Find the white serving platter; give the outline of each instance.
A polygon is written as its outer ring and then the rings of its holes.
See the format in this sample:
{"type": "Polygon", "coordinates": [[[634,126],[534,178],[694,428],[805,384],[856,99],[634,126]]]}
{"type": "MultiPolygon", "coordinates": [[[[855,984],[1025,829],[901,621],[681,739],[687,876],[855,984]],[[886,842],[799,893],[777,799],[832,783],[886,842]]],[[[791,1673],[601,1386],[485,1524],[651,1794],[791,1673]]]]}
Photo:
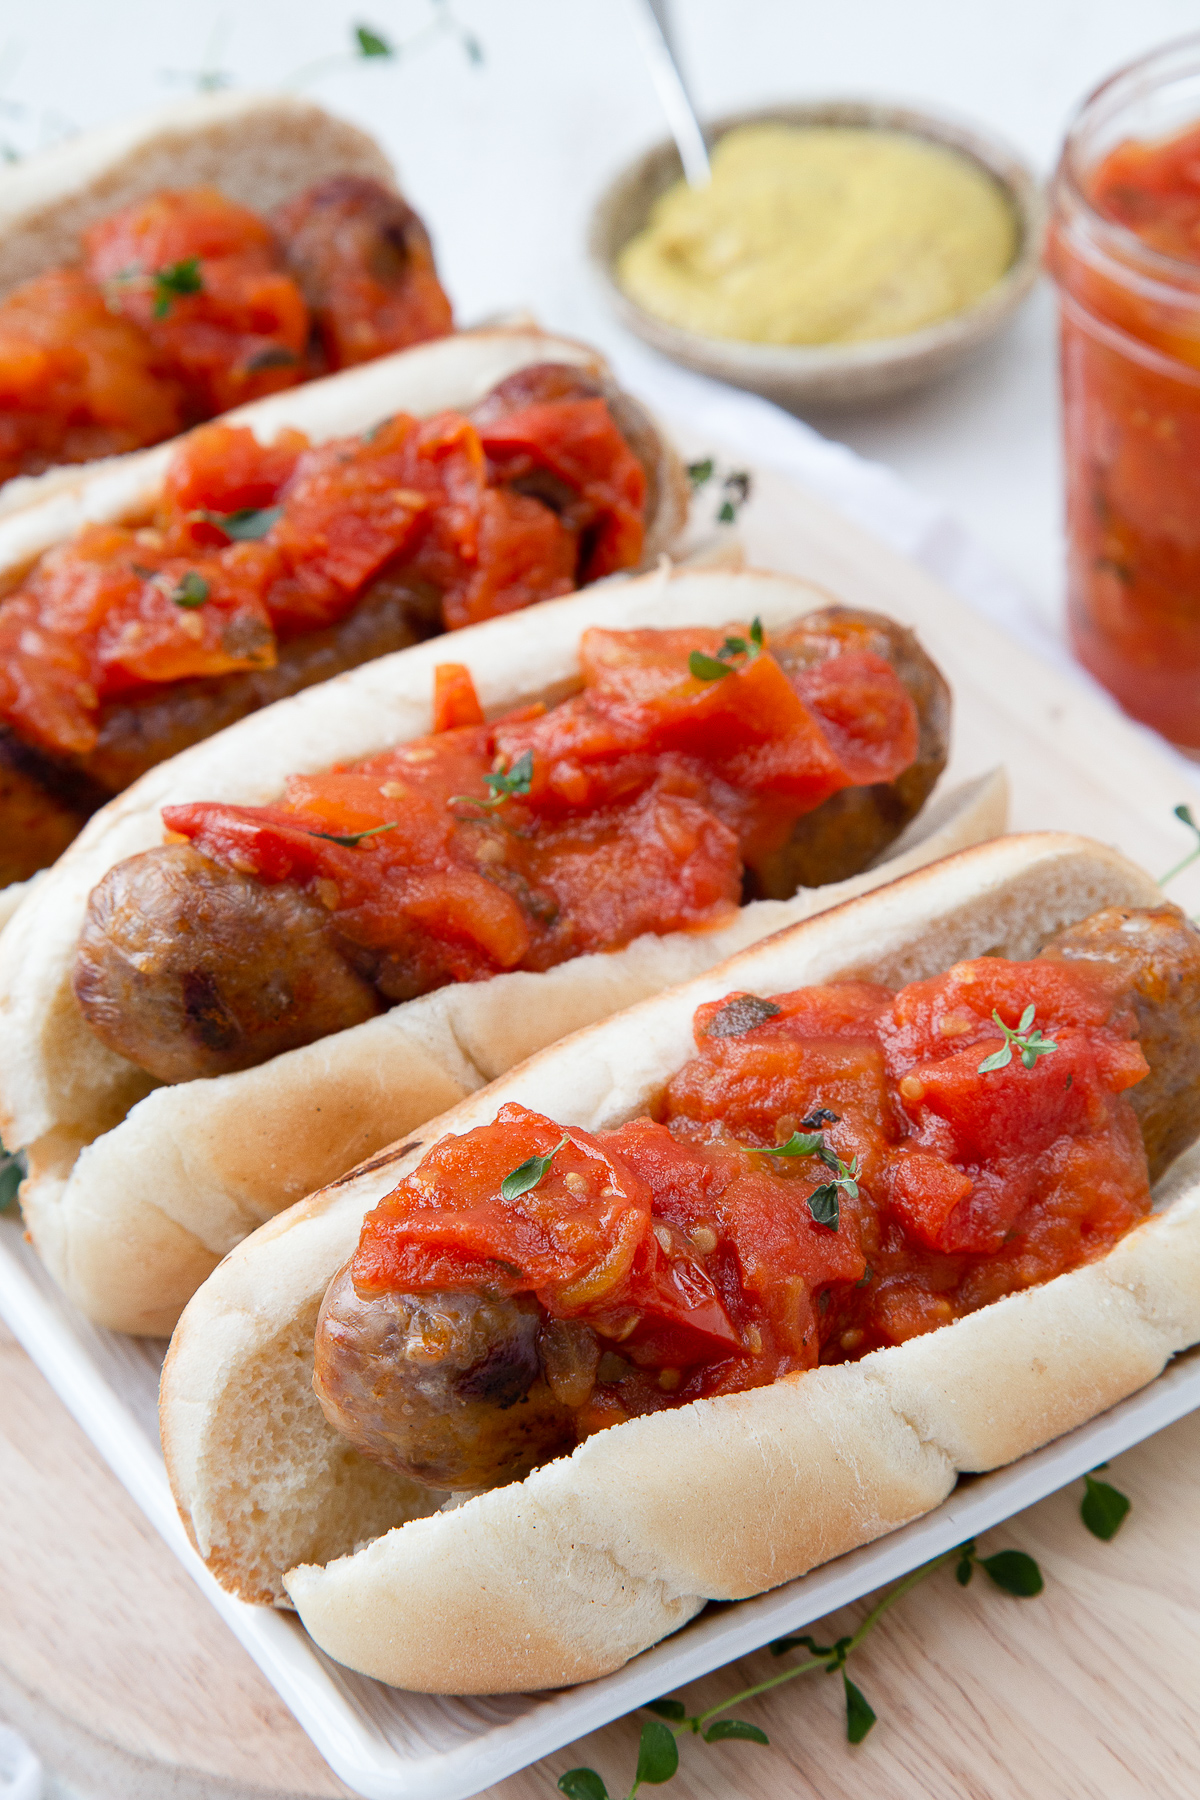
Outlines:
{"type": "MultiPolygon", "coordinates": [[[[611,1677],[556,1693],[486,1698],[445,1698],[404,1693],[344,1670],[317,1651],[293,1616],[242,1604],[220,1590],[190,1546],[173,1504],[158,1444],[156,1402],[162,1343],[133,1340],[93,1327],[63,1301],[26,1246],[15,1219],[0,1219],[0,1313],[127,1489],[235,1633],[343,1782],[370,1800],[462,1800],[628,1711],[886,1584],[942,1551],[979,1534],[1200,1405],[1200,1351],[1181,1356],[1148,1388],[1080,1429],[1004,1470],[964,1481],[935,1512],[768,1595],[709,1611],[611,1677]]],[[[1173,760],[1145,733],[1020,648],[922,573],[780,476],[762,471],[741,521],[751,563],[807,575],[846,603],[883,610],[915,627],[955,688],[956,726],[949,780],[966,779],[1003,760],[1012,779],[1014,827],[1078,829],[1117,845],[1153,871],[1170,866],[1189,846],[1171,810],[1190,793],[1173,760]]],[[[1200,878],[1183,878],[1171,895],[1200,905],[1200,878]]]]}

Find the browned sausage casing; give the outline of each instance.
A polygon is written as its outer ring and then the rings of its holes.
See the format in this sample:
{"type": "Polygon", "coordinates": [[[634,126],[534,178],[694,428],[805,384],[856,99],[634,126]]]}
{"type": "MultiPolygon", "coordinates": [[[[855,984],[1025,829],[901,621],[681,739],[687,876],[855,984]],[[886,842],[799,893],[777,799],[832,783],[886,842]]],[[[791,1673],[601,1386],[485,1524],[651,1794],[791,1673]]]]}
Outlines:
{"type": "MultiPolygon", "coordinates": [[[[428,1308],[455,1319],[473,1296],[454,1293],[421,1296],[394,1292],[363,1299],[354,1290],[348,1263],[328,1289],[317,1330],[317,1392],[331,1424],[366,1454],[424,1480],[420,1467],[436,1461],[442,1445],[452,1437],[477,1488],[517,1479],[495,1447],[506,1444],[503,1412],[490,1411],[477,1394],[460,1396],[452,1362],[431,1389],[407,1365],[413,1355],[409,1339],[387,1323],[428,1308]],[[404,1415],[398,1426],[397,1402],[404,1415]]],[[[1151,1073],[1128,1093],[1142,1128],[1152,1180],[1200,1133],[1200,936],[1177,907],[1167,904],[1151,910],[1108,907],[1057,934],[1041,951],[1048,957],[1099,964],[1113,979],[1114,1008],[1132,1004],[1151,1073]]],[[[521,1312],[519,1345],[536,1344],[540,1365],[569,1420],[590,1398],[598,1372],[598,1348],[566,1365],[554,1335],[587,1333],[587,1326],[545,1320],[541,1329],[521,1312]],[[563,1367],[570,1366],[570,1386],[563,1383],[563,1367]]],[[[494,1315],[503,1336],[508,1315],[494,1315]]]]}
{"type": "Polygon", "coordinates": [[[383,1007],[374,985],[361,977],[336,945],[325,910],[292,883],[270,887],[208,859],[189,846],[175,844],[142,853],[117,865],[91,893],[74,969],[74,990],[91,1027],[105,1044],[167,1083],[244,1069],[372,1017],[383,1007]]]}

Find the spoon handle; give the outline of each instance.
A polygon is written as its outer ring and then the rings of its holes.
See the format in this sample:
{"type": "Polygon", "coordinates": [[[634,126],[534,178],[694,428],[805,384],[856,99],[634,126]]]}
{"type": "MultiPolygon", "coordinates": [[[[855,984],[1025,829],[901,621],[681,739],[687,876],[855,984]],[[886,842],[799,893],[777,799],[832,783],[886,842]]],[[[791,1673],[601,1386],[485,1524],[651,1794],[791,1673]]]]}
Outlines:
{"type": "Polygon", "coordinates": [[[668,0],[634,0],[632,9],[633,21],[642,52],[680,155],[686,181],[692,186],[705,186],[712,177],[705,138],[676,59],[668,0]]]}

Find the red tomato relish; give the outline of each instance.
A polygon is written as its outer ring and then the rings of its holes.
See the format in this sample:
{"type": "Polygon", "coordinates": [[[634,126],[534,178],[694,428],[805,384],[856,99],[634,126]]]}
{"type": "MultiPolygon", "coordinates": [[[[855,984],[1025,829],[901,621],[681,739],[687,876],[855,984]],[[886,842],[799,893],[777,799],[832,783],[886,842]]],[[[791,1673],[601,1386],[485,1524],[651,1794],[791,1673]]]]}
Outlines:
{"type": "MultiPolygon", "coordinates": [[[[164,808],[165,825],[209,856],[265,882],[300,882],[328,908],[339,933],[377,959],[376,982],[392,1000],[517,968],[540,971],[582,953],[616,950],[642,934],[712,929],[727,923],[740,903],[744,870],[782,846],[798,818],[847,785],[893,780],[917,755],[917,718],[911,698],[888,663],[868,652],[843,652],[789,678],[768,650],[715,680],[690,673],[694,653],[715,660],[726,633],[697,629],[584,632],[581,644],[582,692],[548,711],[537,705],[493,723],[460,724],[342,770],[288,778],[285,804],[268,808],[201,803],[164,808]]],[[[482,717],[466,669],[450,664],[435,685],[436,704],[446,717],[482,717]]]]}
{"type": "Polygon", "coordinates": [[[0,480],[150,445],[228,409],[323,374],[451,332],[452,318],[423,228],[399,196],[369,178],[333,177],[296,196],[271,222],[208,186],[154,193],[96,222],[83,236],[83,267],[52,270],[17,287],[0,304],[0,480]]]}
{"type": "Polygon", "coordinates": [[[1061,202],[1047,248],[1050,268],[1060,286],[1069,545],[1068,620],[1074,652],[1129,713],[1194,751],[1200,748],[1200,397],[1200,124],[1163,140],[1118,142],[1080,181],[1079,196],[1061,202]],[[1133,235],[1123,241],[1110,231],[1113,223],[1133,235]]]}
{"type": "Polygon", "coordinates": [[[551,1317],[588,1322],[608,1353],[583,1431],[685,1400],[763,1385],[791,1373],[902,1342],[1101,1255],[1150,1209],[1146,1159],[1135,1114],[1123,1092],[1147,1073],[1131,1014],[1090,966],[980,958],[898,991],[854,981],[758,999],[735,995],[699,1008],[694,1023],[697,1054],[668,1084],[656,1117],[593,1133],[560,1125],[519,1105],[504,1105],[493,1124],[441,1141],[365,1220],[352,1272],[361,1293],[477,1287],[534,1294],[551,1317]],[[991,1014],[1015,1029],[1029,1004],[1053,1052],[981,1073],[979,1065],[1004,1046],[991,1014]],[[766,1155],[815,1119],[826,1155],[766,1155]],[[535,1186],[507,1201],[500,1184],[532,1156],[550,1159],[535,1186]],[[831,1178],[840,1193],[835,1225],[826,1218],[831,1178]]]}
{"type": "Polygon", "coordinates": [[[557,596],[640,560],[646,475],[600,399],[562,399],[528,406],[481,430],[456,412],[421,421],[400,413],[364,435],[310,445],[302,433],[286,430],[266,446],[247,428],[215,424],[195,430],[171,456],[157,519],[145,530],[95,524],[43,557],[17,592],[0,606],[0,721],[51,753],[86,755],[97,743],[102,705],[157,684],[273,666],[279,641],[334,624],[346,615],[378,575],[440,594],[444,624],[451,629],[557,596]],[[541,468],[572,498],[561,514],[512,486],[515,475],[541,468]]]}

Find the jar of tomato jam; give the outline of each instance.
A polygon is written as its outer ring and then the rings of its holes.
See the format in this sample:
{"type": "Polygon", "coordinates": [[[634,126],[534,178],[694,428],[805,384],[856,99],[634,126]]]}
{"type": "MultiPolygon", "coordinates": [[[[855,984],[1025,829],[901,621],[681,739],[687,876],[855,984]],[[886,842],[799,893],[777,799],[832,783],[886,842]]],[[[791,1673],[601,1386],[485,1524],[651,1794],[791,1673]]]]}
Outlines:
{"type": "Polygon", "coordinates": [[[1168,46],[1116,73],[1085,101],[1068,134],[1055,180],[1048,257],[1060,296],[1068,532],[1068,622],[1073,651],[1130,714],[1158,729],[1184,750],[1200,758],[1200,35],[1168,46]]]}

